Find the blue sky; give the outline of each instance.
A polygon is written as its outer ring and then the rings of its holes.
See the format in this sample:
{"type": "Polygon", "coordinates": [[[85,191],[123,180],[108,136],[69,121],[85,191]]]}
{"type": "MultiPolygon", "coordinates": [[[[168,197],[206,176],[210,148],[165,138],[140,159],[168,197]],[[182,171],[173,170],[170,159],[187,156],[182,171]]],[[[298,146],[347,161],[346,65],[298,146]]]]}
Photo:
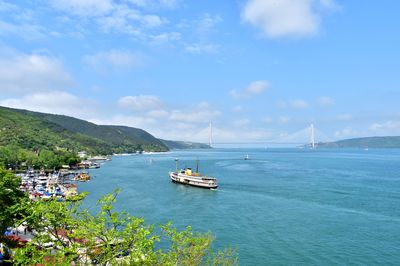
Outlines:
{"type": "Polygon", "coordinates": [[[400,20],[398,13],[400,2],[394,0],[374,1],[306,0],[233,0],[203,1],[171,0],[50,0],[13,1],[0,0],[0,105],[74,116],[100,124],[118,124],[142,128],[160,138],[207,142],[209,121],[214,124],[214,142],[307,142],[309,123],[315,123],[317,140],[333,140],[353,137],[387,135],[400,135],[400,20]]]}

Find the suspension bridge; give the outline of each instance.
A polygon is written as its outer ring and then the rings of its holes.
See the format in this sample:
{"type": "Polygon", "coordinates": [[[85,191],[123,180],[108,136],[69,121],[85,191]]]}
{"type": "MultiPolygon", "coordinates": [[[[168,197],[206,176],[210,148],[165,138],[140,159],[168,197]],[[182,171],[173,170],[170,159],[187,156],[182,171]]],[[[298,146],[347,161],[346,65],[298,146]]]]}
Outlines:
{"type": "Polygon", "coordinates": [[[309,146],[312,150],[316,147],[318,142],[327,141],[332,141],[332,139],[330,138],[320,130],[315,127],[313,123],[306,127],[293,133],[281,136],[277,139],[265,140],[233,141],[224,141],[219,138],[218,133],[222,131],[213,127],[211,122],[208,127],[202,130],[202,134],[208,134],[208,142],[207,144],[211,147],[222,145],[255,145],[259,146],[266,145],[278,146],[282,145],[287,146],[309,146]]]}

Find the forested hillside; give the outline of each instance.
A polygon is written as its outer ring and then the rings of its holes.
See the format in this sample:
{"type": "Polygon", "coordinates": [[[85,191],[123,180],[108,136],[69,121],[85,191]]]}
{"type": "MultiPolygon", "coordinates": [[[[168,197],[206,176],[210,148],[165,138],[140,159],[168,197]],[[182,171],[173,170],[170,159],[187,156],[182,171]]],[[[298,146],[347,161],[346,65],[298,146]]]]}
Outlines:
{"type": "Polygon", "coordinates": [[[140,151],[167,151],[168,149],[163,143],[148,133],[140,129],[118,126],[99,126],[83,120],[65,116],[46,114],[22,110],[0,107],[0,163],[9,167],[15,165],[25,164],[39,166],[56,167],[62,164],[70,164],[77,161],[76,154],[79,151],[86,151],[90,154],[102,154],[125,153],[140,151]]]}
{"type": "Polygon", "coordinates": [[[103,141],[108,144],[115,153],[132,152],[139,150],[152,151],[167,151],[168,149],[162,142],[147,132],[141,129],[123,126],[97,125],[87,121],[62,115],[57,115],[34,112],[22,110],[15,110],[18,112],[34,116],[40,119],[54,123],[69,131],[91,137],[103,141]]]}

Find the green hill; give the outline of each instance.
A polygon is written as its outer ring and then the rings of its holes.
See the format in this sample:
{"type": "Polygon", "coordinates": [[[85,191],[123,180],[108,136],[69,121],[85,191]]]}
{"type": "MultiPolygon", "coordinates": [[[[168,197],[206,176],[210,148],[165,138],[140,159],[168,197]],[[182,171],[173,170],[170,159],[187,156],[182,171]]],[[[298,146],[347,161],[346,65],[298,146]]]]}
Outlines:
{"type": "Polygon", "coordinates": [[[169,149],[161,141],[142,129],[135,128],[124,126],[98,125],[87,121],[62,115],[57,115],[34,112],[23,110],[16,110],[19,112],[27,114],[56,124],[69,131],[91,137],[105,142],[111,149],[115,153],[119,153],[134,152],[138,150],[153,151],[166,151],[169,149]]]}
{"type": "Polygon", "coordinates": [[[168,148],[173,149],[210,149],[211,147],[207,144],[193,142],[181,141],[162,140],[161,140],[168,148]]]}
{"type": "Polygon", "coordinates": [[[386,136],[382,137],[371,137],[357,138],[341,140],[333,142],[326,142],[317,144],[318,148],[400,148],[400,136],[386,136]]]}
{"type": "Polygon", "coordinates": [[[78,151],[86,151],[90,154],[101,154],[124,153],[134,152],[139,150],[150,151],[167,151],[168,147],[159,140],[145,131],[140,129],[121,126],[101,126],[82,120],[66,116],[47,114],[3,107],[0,107],[0,164],[17,164],[23,162],[30,164],[43,164],[55,155],[59,162],[50,165],[58,165],[62,163],[66,163],[75,162],[77,159],[75,155],[78,151]]]}

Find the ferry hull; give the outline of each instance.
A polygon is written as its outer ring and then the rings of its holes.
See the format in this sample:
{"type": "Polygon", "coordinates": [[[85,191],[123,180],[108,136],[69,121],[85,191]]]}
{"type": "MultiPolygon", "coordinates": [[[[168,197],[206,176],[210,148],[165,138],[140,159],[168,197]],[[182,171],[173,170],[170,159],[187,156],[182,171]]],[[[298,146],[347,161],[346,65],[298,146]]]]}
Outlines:
{"type": "Polygon", "coordinates": [[[216,189],[218,188],[218,184],[217,186],[202,186],[189,183],[188,183],[177,181],[171,178],[171,181],[175,183],[183,185],[187,185],[201,188],[208,189],[216,189]]]}
{"type": "Polygon", "coordinates": [[[219,185],[215,182],[207,182],[203,181],[200,179],[193,178],[186,176],[179,176],[175,173],[173,171],[170,175],[171,181],[175,183],[186,185],[203,188],[208,189],[216,189],[218,186],[219,185]]]}

